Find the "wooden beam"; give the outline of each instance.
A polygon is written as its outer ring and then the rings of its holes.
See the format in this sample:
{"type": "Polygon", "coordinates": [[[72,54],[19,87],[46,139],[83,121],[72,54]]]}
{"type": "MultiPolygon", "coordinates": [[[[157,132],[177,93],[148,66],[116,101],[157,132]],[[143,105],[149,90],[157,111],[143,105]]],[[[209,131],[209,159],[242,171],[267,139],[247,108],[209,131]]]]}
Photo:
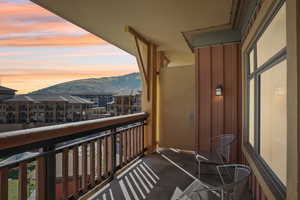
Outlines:
{"type": "MultiPolygon", "coordinates": [[[[147,86],[148,85],[149,79],[148,74],[145,68],[144,61],[142,57],[142,56],[139,44],[138,43],[138,39],[137,37],[133,37],[135,38],[135,42],[138,53],[138,58],[140,62],[142,70],[142,72],[144,76],[147,86]]],[[[147,64],[148,65],[148,61],[147,64]]],[[[147,67],[148,70],[148,66],[147,67]]]]}
{"type": "Polygon", "coordinates": [[[125,32],[127,32],[131,34],[135,37],[136,37],[143,42],[148,45],[149,45],[152,43],[149,41],[143,36],[135,30],[130,26],[126,25],[125,28],[125,32]]]}

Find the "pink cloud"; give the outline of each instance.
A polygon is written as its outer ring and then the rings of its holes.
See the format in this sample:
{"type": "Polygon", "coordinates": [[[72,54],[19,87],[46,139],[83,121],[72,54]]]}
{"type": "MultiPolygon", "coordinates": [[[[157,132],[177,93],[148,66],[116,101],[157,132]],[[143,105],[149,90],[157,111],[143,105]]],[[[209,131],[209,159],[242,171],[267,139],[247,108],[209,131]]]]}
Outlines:
{"type": "Polygon", "coordinates": [[[29,52],[21,51],[19,52],[0,52],[0,56],[9,56],[24,55],[28,55],[33,54],[33,52],[29,52]]]}
{"type": "Polygon", "coordinates": [[[58,35],[47,37],[30,38],[24,37],[19,37],[11,39],[1,40],[0,41],[0,46],[24,47],[33,46],[93,46],[107,44],[105,41],[93,35],[89,34],[85,35],[79,36],[61,35],[58,35]]]}
{"type": "Polygon", "coordinates": [[[0,45],[7,46],[90,46],[106,44],[107,42],[62,19],[61,19],[50,12],[34,4],[20,4],[1,2],[0,5],[0,38],[3,37],[0,41],[0,45]],[[44,33],[48,33],[47,37],[44,33]]]}

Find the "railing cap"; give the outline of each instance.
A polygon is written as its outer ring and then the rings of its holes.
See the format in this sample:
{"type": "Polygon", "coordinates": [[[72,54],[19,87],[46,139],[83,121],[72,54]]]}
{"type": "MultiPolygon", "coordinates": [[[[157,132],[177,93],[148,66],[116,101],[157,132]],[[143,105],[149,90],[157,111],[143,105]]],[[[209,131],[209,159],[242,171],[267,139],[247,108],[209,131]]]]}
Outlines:
{"type": "Polygon", "coordinates": [[[58,138],[61,137],[75,135],[84,132],[103,128],[107,127],[116,126],[136,121],[143,120],[147,120],[148,114],[144,112],[140,113],[133,114],[120,116],[106,118],[91,120],[55,125],[29,129],[0,133],[0,150],[2,150],[30,144],[58,138]]]}

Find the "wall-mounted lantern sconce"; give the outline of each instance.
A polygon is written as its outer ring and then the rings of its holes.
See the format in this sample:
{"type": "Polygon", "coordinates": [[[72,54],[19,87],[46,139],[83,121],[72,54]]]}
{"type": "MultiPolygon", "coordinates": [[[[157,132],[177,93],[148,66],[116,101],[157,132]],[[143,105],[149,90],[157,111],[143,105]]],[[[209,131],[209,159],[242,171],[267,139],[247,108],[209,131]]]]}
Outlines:
{"type": "Polygon", "coordinates": [[[215,92],[216,92],[215,95],[218,96],[223,96],[223,89],[222,85],[218,85],[220,86],[217,86],[215,92]]]}

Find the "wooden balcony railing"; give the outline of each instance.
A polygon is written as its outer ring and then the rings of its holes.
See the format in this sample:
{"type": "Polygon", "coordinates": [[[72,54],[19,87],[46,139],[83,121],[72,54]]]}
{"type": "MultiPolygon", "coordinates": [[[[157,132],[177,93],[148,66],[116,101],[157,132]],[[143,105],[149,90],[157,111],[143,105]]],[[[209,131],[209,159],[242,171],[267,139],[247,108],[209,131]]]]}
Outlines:
{"type": "Polygon", "coordinates": [[[0,199],[3,200],[9,199],[11,183],[10,171],[13,170],[17,171],[18,188],[17,186],[18,199],[25,200],[34,192],[37,200],[71,199],[79,197],[96,185],[113,178],[114,173],[130,161],[143,154],[145,150],[144,143],[144,128],[147,117],[146,113],[135,114],[108,118],[44,127],[4,133],[0,134],[0,158],[8,158],[0,163],[0,199]],[[30,190],[28,185],[32,183],[28,178],[30,172],[28,168],[34,168],[34,176],[33,176],[35,188],[30,190]],[[27,156],[12,160],[11,156],[24,154],[24,152],[32,152],[27,156]]]}

